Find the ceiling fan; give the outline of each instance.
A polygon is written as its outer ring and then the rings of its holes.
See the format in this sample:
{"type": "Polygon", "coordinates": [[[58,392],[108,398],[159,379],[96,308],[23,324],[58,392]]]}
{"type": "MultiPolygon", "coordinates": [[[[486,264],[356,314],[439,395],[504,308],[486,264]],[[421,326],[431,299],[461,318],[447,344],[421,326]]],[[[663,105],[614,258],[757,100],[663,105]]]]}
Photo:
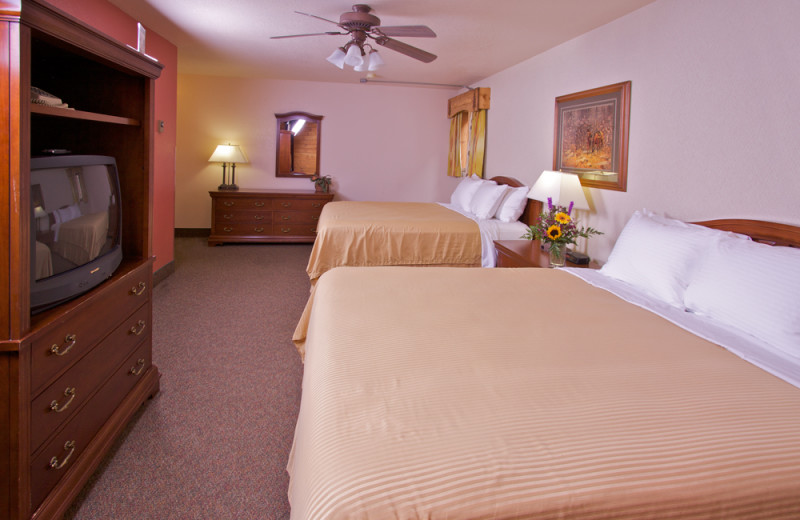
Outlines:
{"type": "Polygon", "coordinates": [[[356,66],[356,70],[365,70],[365,60],[361,57],[365,55],[365,46],[371,48],[366,60],[370,62],[369,70],[374,70],[383,62],[377,55],[376,50],[366,41],[370,39],[382,46],[423,62],[428,63],[436,59],[436,55],[394,39],[390,36],[411,37],[437,37],[429,27],[422,25],[390,26],[380,26],[380,19],[371,13],[372,8],[364,4],[354,4],[351,12],[342,13],[338,22],[311,14],[295,11],[296,13],[325,21],[336,25],[345,32],[333,31],[317,33],[276,36],[270,38],[276,39],[323,35],[349,35],[351,39],[345,45],[337,49],[327,60],[342,69],[344,64],[356,66]]]}

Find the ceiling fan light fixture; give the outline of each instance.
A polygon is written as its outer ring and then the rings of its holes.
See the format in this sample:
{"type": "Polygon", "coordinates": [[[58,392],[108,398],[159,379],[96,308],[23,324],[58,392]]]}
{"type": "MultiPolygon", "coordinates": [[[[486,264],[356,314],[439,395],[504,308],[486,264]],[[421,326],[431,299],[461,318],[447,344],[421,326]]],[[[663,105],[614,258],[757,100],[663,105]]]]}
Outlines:
{"type": "Polygon", "coordinates": [[[347,50],[346,55],[344,59],[344,63],[354,67],[363,65],[364,60],[362,56],[362,51],[358,45],[352,44],[347,50]]]}
{"type": "Polygon", "coordinates": [[[341,69],[343,69],[345,62],[346,55],[343,48],[337,48],[326,60],[341,69]]]}
{"type": "Polygon", "coordinates": [[[368,56],[369,63],[367,69],[369,71],[377,71],[380,67],[384,65],[384,62],[377,51],[373,49],[370,52],[368,56]]]}

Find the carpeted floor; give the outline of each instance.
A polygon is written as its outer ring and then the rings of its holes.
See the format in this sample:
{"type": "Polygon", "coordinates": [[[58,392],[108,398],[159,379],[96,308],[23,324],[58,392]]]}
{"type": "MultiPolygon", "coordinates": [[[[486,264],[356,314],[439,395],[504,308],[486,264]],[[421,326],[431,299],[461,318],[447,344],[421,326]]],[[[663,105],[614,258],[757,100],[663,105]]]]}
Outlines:
{"type": "Polygon", "coordinates": [[[141,408],[107,458],[65,516],[69,520],[184,519],[281,519],[289,517],[287,495],[288,477],[285,470],[300,399],[302,365],[290,339],[308,296],[309,284],[305,269],[312,246],[299,244],[273,245],[231,245],[209,248],[203,238],[175,238],[175,272],[154,288],[153,358],[162,373],[160,393],[141,408]]]}

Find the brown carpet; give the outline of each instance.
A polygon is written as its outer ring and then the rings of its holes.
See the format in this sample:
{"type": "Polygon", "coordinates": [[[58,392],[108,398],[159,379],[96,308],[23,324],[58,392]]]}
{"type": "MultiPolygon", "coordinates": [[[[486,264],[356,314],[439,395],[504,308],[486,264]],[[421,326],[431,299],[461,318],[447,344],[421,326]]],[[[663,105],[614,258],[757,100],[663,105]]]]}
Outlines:
{"type": "Polygon", "coordinates": [[[281,519],[289,517],[286,465],[300,400],[302,365],[290,339],[308,296],[309,284],[305,271],[311,245],[227,245],[210,249],[203,238],[175,238],[175,272],[154,288],[153,358],[162,373],[160,394],[143,406],[64,518],[77,520],[174,519],[281,519]]]}

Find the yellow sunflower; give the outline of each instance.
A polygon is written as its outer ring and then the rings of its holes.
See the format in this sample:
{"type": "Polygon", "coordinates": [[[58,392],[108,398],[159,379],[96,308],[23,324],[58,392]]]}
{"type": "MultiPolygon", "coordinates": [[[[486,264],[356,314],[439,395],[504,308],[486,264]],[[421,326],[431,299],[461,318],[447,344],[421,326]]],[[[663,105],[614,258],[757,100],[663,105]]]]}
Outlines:
{"type": "Polygon", "coordinates": [[[547,232],[547,236],[552,240],[557,240],[562,234],[560,226],[555,225],[551,225],[548,229],[547,232]]]}
{"type": "Polygon", "coordinates": [[[562,224],[566,224],[570,222],[571,221],[571,217],[566,213],[562,212],[558,212],[554,217],[556,221],[562,224]]]}

